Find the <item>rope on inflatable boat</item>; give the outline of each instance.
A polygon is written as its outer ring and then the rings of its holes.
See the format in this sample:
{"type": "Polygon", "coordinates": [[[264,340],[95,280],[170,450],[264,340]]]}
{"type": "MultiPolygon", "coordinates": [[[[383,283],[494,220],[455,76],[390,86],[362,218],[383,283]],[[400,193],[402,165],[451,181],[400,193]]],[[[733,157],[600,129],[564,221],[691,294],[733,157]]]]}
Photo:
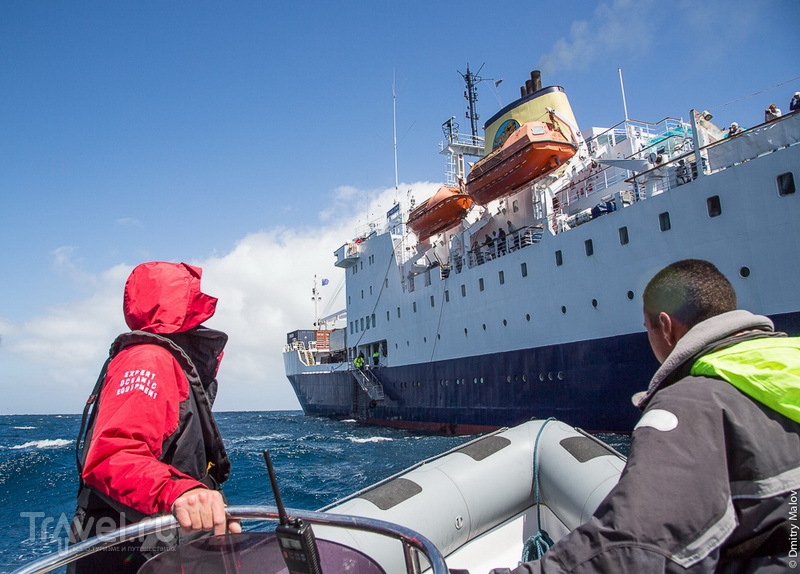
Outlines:
{"type": "Polygon", "coordinates": [[[543,557],[544,554],[554,543],[548,533],[542,529],[541,520],[541,512],[539,488],[539,462],[538,453],[539,441],[543,431],[548,422],[556,420],[553,416],[543,422],[537,434],[534,447],[533,466],[535,498],[535,502],[537,509],[537,517],[538,529],[537,533],[527,539],[524,544],[522,555],[521,563],[537,560],[543,557]]]}

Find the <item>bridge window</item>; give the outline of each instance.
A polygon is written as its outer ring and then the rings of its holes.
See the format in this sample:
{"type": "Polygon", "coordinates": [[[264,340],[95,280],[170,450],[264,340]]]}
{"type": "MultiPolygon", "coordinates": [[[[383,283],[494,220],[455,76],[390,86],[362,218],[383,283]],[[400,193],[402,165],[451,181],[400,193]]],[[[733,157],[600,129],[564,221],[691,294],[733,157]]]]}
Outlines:
{"type": "Polygon", "coordinates": [[[618,229],[619,235],[619,241],[620,245],[625,245],[629,243],[629,238],[627,225],[618,229]]]}
{"type": "Polygon", "coordinates": [[[555,253],[555,257],[556,265],[559,266],[563,265],[563,258],[562,251],[558,249],[555,253]]]}
{"type": "Polygon", "coordinates": [[[584,241],[584,244],[586,256],[592,256],[594,252],[593,247],[593,241],[592,239],[588,239],[584,241]]]}
{"type": "Polygon", "coordinates": [[[521,276],[523,277],[527,277],[528,272],[527,268],[527,264],[526,262],[522,262],[520,268],[521,266],[521,276]]]}

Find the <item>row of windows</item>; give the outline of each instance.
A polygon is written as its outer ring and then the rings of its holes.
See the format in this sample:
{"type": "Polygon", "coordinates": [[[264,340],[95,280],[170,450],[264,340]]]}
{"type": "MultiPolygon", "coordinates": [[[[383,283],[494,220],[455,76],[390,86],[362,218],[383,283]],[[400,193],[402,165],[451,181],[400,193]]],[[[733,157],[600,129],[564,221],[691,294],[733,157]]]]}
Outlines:
{"type": "MultiPolygon", "coordinates": [[[[779,196],[786,196],[794,194],[796,191],[793,175],[791,171],[777,176],[776,180],[779,196]]],[[[719,194],[706,198],[706,203],[707,213],[710,218],[714,218],[722,215],[722,206],[719,194]]],[[[658,218],[660,231],[665,232],[671,230],[671,222],[670,213],[667,211],[659,214],[658,218]]],[[[619,245],[627,245],[630,241],[629,231],[626,225],[618,229],[619,245]]],[[[587,257],[594,255],[594,247],[592,238],[584,241],[584,250],[587,257]]],[[[555,251],[555,258],[556,266],[562,266],[564,261],[562,250],[555,251]]]]}
{"type": "MultiPolygon", "coordinates": [[[[372,315],[350,322],[350,333],[353,334],[376,326],[376,318],[374,313],[372,315]]],[[[748,278],[751,274],[750,267],[744,266],[739,269],[739,276],[742,278],[748,278]]],[[[600,302],[595,298],[590,300],[590,304],[593,309],[600,309],[600,302]]],[[[632,290],[628,290],[625,295],[628,301],[633,301],[635,298],[635,294],[632,290]]],[[[449,290],[444,290],[444,296],[445,302],[450,302],[450,297],[449,290]]],[[[479,278],[479,288],[482,292],[485,286],[483,278],[479,278]]],[[[466,297],[466,285],[461,284],[461,293],[462,297],[466,297]]],[[[396,307],[396,315],[398,319],[402,317],[401,307],[396,307]]],[[[562,305],[559,310],[563,315],[567,314],[568,308],[562,305]]],[[[503,271],[499,271],[499,281],[502,285],[504,281],[503,271]]],[[[526,277],[526,264],[522,262],[522,276],[526,277]]],[[[417,302],[412,302],[412,312],[417,313],[417,302]]],[[[431,307],[435,307],[435,298],[431,295],[430,300],[431,307]]],[[[531,322],[531,314],[525,314],[525,322],[531,322]]],[[[391,314],[387,309],[386,314],[386,321],[389,323],[391,314]]],[[[469,336],[469,330],[465,326],[464,331],[464,337],[469,336]]],[[[508,325],[508,321],[504,318],[501,324],[505,327],[508,325]]],[[[483,331],[487,331],[487,326],[484,322],[481,327],[483,331]]],[[[438,334],[436,338],[441,339],[441,334],[438,334]]],[[[427,337],[422,341],[427,344],[427,337]]],[[[406,345],[411,346],[408,340],[406,345]]]]}
{"type": "MultiPolygon", "coordinates": [[[[501,383],[526,383],[537,379],[541,382],[550,381],[562,381],[566,378],[565,371],[550,371],[548,372],[541,372],[536,376],[529,378],[527,374],[517,375],[507,375],[498,379],[496,382],[501,383]]],[[[455,386],[467,385],[471,384],[476,385],[483,385],[484,383],[491,382],[488,377],[473,377],[455,378],[452,382],[455,386]]],[[[400,382],[399,388],[420,388],[426,383],[423,381],[414,381],[412,382],[400,382]]],[[[451,383],[450,379],[439,379],[435,384],[442,386],[450,386],[451,383]]]]}

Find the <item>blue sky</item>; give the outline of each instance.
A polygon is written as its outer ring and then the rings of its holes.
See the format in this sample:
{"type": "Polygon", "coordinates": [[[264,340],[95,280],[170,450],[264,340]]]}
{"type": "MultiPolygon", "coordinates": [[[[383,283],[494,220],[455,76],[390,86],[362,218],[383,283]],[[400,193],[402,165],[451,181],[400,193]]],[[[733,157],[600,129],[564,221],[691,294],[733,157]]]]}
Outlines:
{"type": "Polygon", "coordinates": [[[542,69],[544,83],[564,86],[581,127],[614,125],[624,117],[617,68],[622,69],[630,118],[655,122],[667,116],[688,118],[690,108],[711,109],[719,126],[759,124],[768,103],[787,110],[791,94],[800,89],[797,32],[800,27],[800,4],[797,0],[615,1],[384,2],[116,2],[3,0],[0,4],[0,240],[0,386],[5,394],[0,413],[79,412],[113,336],[125,329],[121,313],[121,288],[132,266],[147,260],[185,261],[205,267],[204,289],[222,300],[210,326],[226,330],[232,339],[220,372],[219,410],[299,408],[282,371],[281,348],[287,331],[311,326],[310,289],[314,274],[332,279],[323,294],[331,300],[340,277],[331,254],[365,219],[389,206],[395,181],[392,133],[392,84],[396,85],[400,188],[429,194],[443,178],[444,162],[438,151],[442,123],[454,114],[465,130],[462,73],[468,63],[484,77],[505,80],[496,89],[491,81],[480,84],[478,108],[483,120],[514,99],[531,69],[542,69]]]}

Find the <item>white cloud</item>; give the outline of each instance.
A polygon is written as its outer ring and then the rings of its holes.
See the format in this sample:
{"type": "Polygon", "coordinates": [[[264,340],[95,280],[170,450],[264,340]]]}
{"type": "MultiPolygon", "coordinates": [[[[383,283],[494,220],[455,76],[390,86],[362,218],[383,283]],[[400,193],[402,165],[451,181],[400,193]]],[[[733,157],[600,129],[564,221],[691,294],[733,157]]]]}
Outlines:
{"type": "Polygon", "coordinates": [[[556,42],[551,51],[540,58],[539,67],[544,74],[574,70],[586,70],[600,60],[607,61],[622,52],[634,53],[643,52],[653,43],[652,30],[652,21],[654,8],[658,4],[653,0],[615,0],[611,3],[602,3],[596,7],[592,20],[578,20],[571,22],[569,38],[561,38],[556,42]]]}
{"type": "MultiPolygon", "coordinates": [[[[326,225],[301,229],[276,228],[243,237],[230,252],[202,260],[186,261],[204,268],[202,284],[204,292],[219,298],[217,312],[207,326],[228,332],[229,342],[220,370],[220,387],[216,410],[275,410],[300,408],[283,371],[282,349],[288,331],[312,328],[314,311],[311,294],[314,275],[331,280],[321,291],[325,308],[344,273],[335,267],[333,252],[343,243],[353,237],[354,229],[372,218],[381,217],[391,206],[395,198],[394,188],[372,193],[341,187],[326,213],[326,225]]],[[[71,248],[61,248],[55,253],[56,263],[72,280],[92,289],[86,298],[43,310],[40,315],[18,325],[6,321],[0,322],[3,339],[1,349],[10,361],[0,364],[0,381],[5,387],[13,377],[16,391],[6,411],[21,413],[50,412],[78,412],[91,389],[113,338],[126,329],[121,310],[122,291],[131,266],[119,265],[97,275],[85,272],[71,248]]],[[[418,201],[425,199],[439,184],[420,183],[402,187],[412,190],[418,201]]],[[[330,307],[331,312],[344,308],[344,294],[342,290],[338,303],[330,307]]]]}

